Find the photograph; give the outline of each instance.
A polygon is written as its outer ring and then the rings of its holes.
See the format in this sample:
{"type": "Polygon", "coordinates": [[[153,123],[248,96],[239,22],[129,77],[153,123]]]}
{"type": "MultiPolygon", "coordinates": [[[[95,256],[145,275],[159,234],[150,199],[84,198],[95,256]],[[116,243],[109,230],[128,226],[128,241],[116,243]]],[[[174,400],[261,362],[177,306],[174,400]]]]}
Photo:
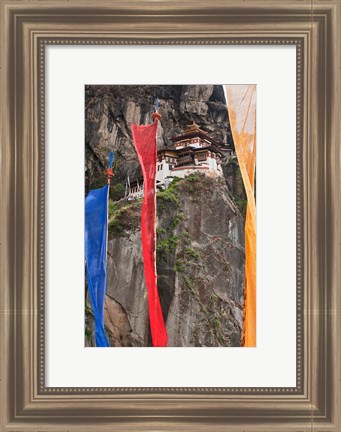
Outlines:
{"type": "Polygon", "coordinates": [[[85,85],[85,319],[85,347],[256,347],[255,212],[256,118],[256,85],[92,85],[85,85]]]}
{"type": "Polygon", "coordinates": [[[341,122],[341,0],[248,0],[154,1],[96,0],[2,0],[0,10],[0,157],[1,204],[0,209],[0,430],[4,432],[115,432],[204,432],[341,432],[341,265],[341,168],[340,164],[341,122]]]}

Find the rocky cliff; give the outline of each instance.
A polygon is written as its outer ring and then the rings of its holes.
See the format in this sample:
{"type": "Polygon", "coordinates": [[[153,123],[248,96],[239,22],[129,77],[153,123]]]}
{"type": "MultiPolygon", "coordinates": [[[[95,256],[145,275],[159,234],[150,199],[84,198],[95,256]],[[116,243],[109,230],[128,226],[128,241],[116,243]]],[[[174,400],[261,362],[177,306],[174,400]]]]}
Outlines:
{"type": "MultiPolygon", "coordinates": [[[[157,260],[158,288],[169,339],[168,346],[240,346],[241,342],[243,314],[244,246],[244,226],[245,196],[237,161],[233,157],[224,167],[224,178],[214,179],[197,174],[181,179],[176,179],[168,189],[157,194],[157,260]]],[[[214,138],[220,141],[231,143],[231,136],[222,86],[87,86],[86,91],[86,189],[99,187],[104,183],[103,172],[106,166],[110,149],[114,148],[116,157],[116,174],[112,189],[109,210],[109,231],[105,325],[111,346],[151,346],[151,340],[149,328],[147,298],[143,269],[140,226],[141,201],[130,201],[120,200],[126,175],[139,175],[139,166],[132,141],[130,123],[150,123],[156,96],[160,99],[161,124],[158,129],[158,147],[171,144],[171,137],[179,133],[194,120],[214,138]]],[[[93,321],[90,302],[86,310],[85,341],[87,346],[93,346],[93,321]]]]}
{"type": "Polygon", "coordinates": [[[159,148],[171,144],[171,137],[179,134],[194,120],[216,140],[231,144],[232,138],[228,119],[224,94],[222,86],[210,85],[173,85],[171,86],[86,86],[85,93],[85,168],[86,190],[97,187],[104,182],[103,173],[106,167],[110,150],[114,149],[117,161],[114,185],[126,180],[127,174],[133,179],[139,172],[139,166],[132,139],[130,123],[147,124],[152,123],[152,114],[154,110],[157,96],[160,101],[159,111],[162,117],[159,123],[157,142],[159,148]]]}

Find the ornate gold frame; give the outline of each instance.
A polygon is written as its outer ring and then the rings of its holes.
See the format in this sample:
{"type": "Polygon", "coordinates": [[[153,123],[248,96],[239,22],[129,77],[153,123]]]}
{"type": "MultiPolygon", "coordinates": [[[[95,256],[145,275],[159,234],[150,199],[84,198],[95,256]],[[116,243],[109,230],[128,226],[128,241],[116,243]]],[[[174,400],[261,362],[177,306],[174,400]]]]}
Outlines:
{"type": "Polygon", "coordinates": [[[1,207],[1,312],[1,431],[72,431],[147,430],[274,431],[340,431],[340,272],[340,132],[341,4],[339,0],[245,0],[192,0],[167,2],[163,0],[146,1],[102,0],[91,2],[84,0],[3,0],[1,4],[1,207]],[[297,362],[297,385],[293,388],[97,388],[46,388],[44,381],[44,203],[45,197],[44,136],[45,118],[44,99],[44,56],[46,44],[227,44],[295,44],[297,48],[297,362]]]}

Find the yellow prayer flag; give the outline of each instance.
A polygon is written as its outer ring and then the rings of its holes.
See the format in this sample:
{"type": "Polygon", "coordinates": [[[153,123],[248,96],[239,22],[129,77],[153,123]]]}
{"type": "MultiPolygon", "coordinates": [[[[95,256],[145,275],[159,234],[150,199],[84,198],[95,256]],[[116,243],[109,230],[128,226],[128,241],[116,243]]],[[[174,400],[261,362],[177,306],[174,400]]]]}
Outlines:
{"type": "Polygon", "coordinates": [[[244,347],[256,347],[256,208],[254,192],[255,163],[256,153],[256,85],[226,85],[227,104],[231,128],[236,152],[247,196],[247,207],[245,227],[245,293],[244,316],[244,347]]]}

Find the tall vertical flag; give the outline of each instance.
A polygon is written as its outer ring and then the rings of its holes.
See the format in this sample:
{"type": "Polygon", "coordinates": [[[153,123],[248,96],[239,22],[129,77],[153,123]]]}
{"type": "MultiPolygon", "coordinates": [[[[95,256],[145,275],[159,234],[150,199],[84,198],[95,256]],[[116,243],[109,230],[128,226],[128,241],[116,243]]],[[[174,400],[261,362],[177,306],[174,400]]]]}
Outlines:
{"type": "Polygon", "coordinates": [[[230,123],[234,141],[237,156],[247,196],[247,207],[245,227],[245,295],[244,318],[244,346],[249,347],[256,347],[256,208],[254,192],[255,163],[256,153],[256,85],[226,85],[225,87],[230,123]]]}
{"type": "Polygon", "coordinates": [[[85,199],[85,248],[86,270],[89,293],[93,309],[95,321],[95,338],[97,347],[107,347],[109,346],[104,327],[104,307],[106,287],[107,238],[108,220],[108,199],[109,195],[110,179],[113,174],[112,169],[114,158],[114,154],[111,150],[109,157],[109,167],[106,172],[107,178],[107,183],[104,187],[95,190],[91,190],[85,199]]]}
{"type": "Polygon", "coordinates": [[[167,345],[168,336],[166,330],[159,298],[157,286],[156,263],[155,253],[156,251],[156,198],[155,194],[157,153],[156,136],[158,121],[156,120],[152,125],[140,125],[131,124],[134,144],[141,166],[144,179],[144,197],[142,207],[141,223],[142,241],[142,248],[144,264],[144,270],[146,283],[148,294],[148,299],[150,326],[153,346],[163,347],[167,345]]]}

